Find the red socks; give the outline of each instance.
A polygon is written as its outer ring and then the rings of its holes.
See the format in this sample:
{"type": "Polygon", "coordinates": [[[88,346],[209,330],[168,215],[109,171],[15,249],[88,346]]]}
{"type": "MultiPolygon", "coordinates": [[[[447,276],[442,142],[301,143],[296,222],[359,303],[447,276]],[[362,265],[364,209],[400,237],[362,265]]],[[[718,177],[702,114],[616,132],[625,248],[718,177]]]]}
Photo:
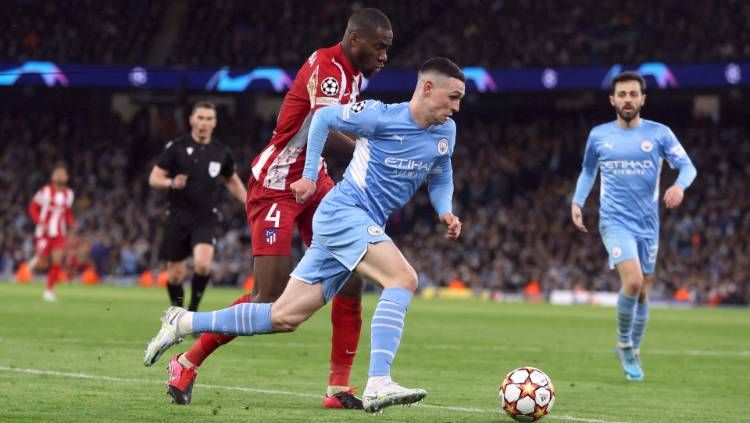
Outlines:
{"type": "MultiPolygon", "coordinates": [[[[206,358],[210,355],[220,346],[230,342],[236,337],[219,334],[209,333],[203,333],[188,351],[184,353],[186,359],[192,363],[195,367],[199,367],[206,358]]],[[[230,306],[232,306],[237,304],[250,302],[250,295],[246,294],[233,302],[230,306]]]]}
{"type": "Polygon", "coordinates": [[[46,290],[52,290],[55,284],[59,279],[60,274],[61,270],[61,266],[59,265],[53,264],[48,271],[47,276],[46,290]]]}
{"type": "Polygon", "coordinates": [[[333,298],[331,319],[333,327],[331,358],[329,381],[329,386],[349,386],[350,376],[353,361],[357,350],[362,322],[361,313],[361,298],[337,295],[333,298]]]}

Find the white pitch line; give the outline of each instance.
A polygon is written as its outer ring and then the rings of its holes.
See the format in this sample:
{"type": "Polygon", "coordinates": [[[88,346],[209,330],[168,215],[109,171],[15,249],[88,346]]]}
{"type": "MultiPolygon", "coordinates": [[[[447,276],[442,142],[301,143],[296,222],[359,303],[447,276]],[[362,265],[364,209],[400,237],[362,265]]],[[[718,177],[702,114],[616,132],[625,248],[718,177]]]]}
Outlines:
{"type": "MultiPolygon", "coordinates": [[[[148,379],[125,378],[108,376],[94,375],[82,373],[63,372],[51,370],[40,369],[18,368],[4,366],[0,366],[0,371],[59,377],[127,383],[152,384],[158,384],[163,385],[165,381],[160,381],[148,379]]],[[[206,384],[196,384],[195,386],[208,389],[215,389],[275,395],[279,395],[320,399],[322,395],[276,390],[260,389],[235,386],[216,385],[206,384]]],[[[468,413],[499,413],[499,409],[488,409],[441,405],[421,404],[421,407],[468,413]]],[[[589,423],[627,423],[625,422],[567,416],[550,415],[546,418],[556,420],[589,423]]]]}

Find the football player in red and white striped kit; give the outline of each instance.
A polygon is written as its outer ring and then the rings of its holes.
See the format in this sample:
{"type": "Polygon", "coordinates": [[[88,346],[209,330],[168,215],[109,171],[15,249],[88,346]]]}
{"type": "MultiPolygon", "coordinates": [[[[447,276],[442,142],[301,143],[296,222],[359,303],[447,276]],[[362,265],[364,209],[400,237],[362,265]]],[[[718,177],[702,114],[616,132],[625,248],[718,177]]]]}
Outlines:
{"type": "MultiPolygon", "coordinates": [[[[328,105],[353,103],[358,100],[363,81],[381,70],[387,59],[387,50],[392,44],[393,34],[388,17],[377,9],[363,8],[350,15],[342,41],[336,45],[315,51],[301,67],[281,106],[275,130],[267,147],[254,159],[248,187],[247,210],[254,261],[254,287],[251,293],[236,300],[234,304],[245,302],[267,303],[275,301],[285,288],[292,266],[291,253],[293,228],[297,227],[305,243],[309,245],[312,238],[312,219],[319,202],[335,186],[324,165],[320,167],[316,194],[303,204],[297,203],[288,185],[300,178],[305,164],[307,135],[313,112],[328,105]]],[[[359,339],[361,324],[361,299],[362,281],[354,277],[332,301],[332,348],[328,387],[323,403],[323,407],[362,409],[362,403],[349,385],[350,374],[359,339]]],[[[190,404],[196,370],[211,353],[235,337],[216,334],[203,334],[187,352],[172,357],[169,364],[168,392],[176,404],[190,404]]],[[[354,140],[341,133],[329,133],[329,144],[339,145],[339,150],[354,151],[354,140]]]]}
{"type": "Polygon", "coordinates": [[[74,217],[72,211],[72,207],[74,200],[74,193],[68,186],[68,174],[65,165],[57,164],[52,171],[50,183],[40,188],[36,193],[28,208],[29,215],[35,224],[35,255],[30,262],[32,268],[41,267],[47,267],[47,282],[43,297],[47,301],[56,301],[56,296],[53,290],[55,283],[60,280],[67,231],[74,229],[74,217]]]}

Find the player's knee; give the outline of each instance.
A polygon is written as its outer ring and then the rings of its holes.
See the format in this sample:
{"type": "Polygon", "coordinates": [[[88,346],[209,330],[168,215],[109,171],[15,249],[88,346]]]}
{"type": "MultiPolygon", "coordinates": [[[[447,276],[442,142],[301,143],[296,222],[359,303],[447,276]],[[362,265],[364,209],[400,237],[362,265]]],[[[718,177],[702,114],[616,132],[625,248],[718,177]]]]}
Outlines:
{"type": "Polygon", "coordinates": [[[632,290],[639,293],[644,284],[644,279],[642,274],[638,273],[634,273],[624,278],[623,283],[632,290]]]}
{"type": "Polygon", "coordinates": [[[418,285],[418,276],[416,272],[413,267],[409,266],[400,273],[401,273],[398,279],[399,282],[398,285],[401,288],[406,289],[412,292],[416,292],[418,285]]]}

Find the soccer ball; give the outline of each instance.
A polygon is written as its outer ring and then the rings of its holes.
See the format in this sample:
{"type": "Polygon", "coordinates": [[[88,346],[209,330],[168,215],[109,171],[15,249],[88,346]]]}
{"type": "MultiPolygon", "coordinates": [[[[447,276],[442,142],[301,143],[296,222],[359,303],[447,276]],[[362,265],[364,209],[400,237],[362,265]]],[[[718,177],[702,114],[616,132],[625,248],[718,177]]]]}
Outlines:
{"type": "Polygon", "coordinates": [[[531,422],[539,420],[549,413],[555,401],[555,391],[551,379],[542,371],[533,367],[522,367],[509,372],[506,376],[499,389],[500,407],[512,418],[521,422],[531,422]]]}

